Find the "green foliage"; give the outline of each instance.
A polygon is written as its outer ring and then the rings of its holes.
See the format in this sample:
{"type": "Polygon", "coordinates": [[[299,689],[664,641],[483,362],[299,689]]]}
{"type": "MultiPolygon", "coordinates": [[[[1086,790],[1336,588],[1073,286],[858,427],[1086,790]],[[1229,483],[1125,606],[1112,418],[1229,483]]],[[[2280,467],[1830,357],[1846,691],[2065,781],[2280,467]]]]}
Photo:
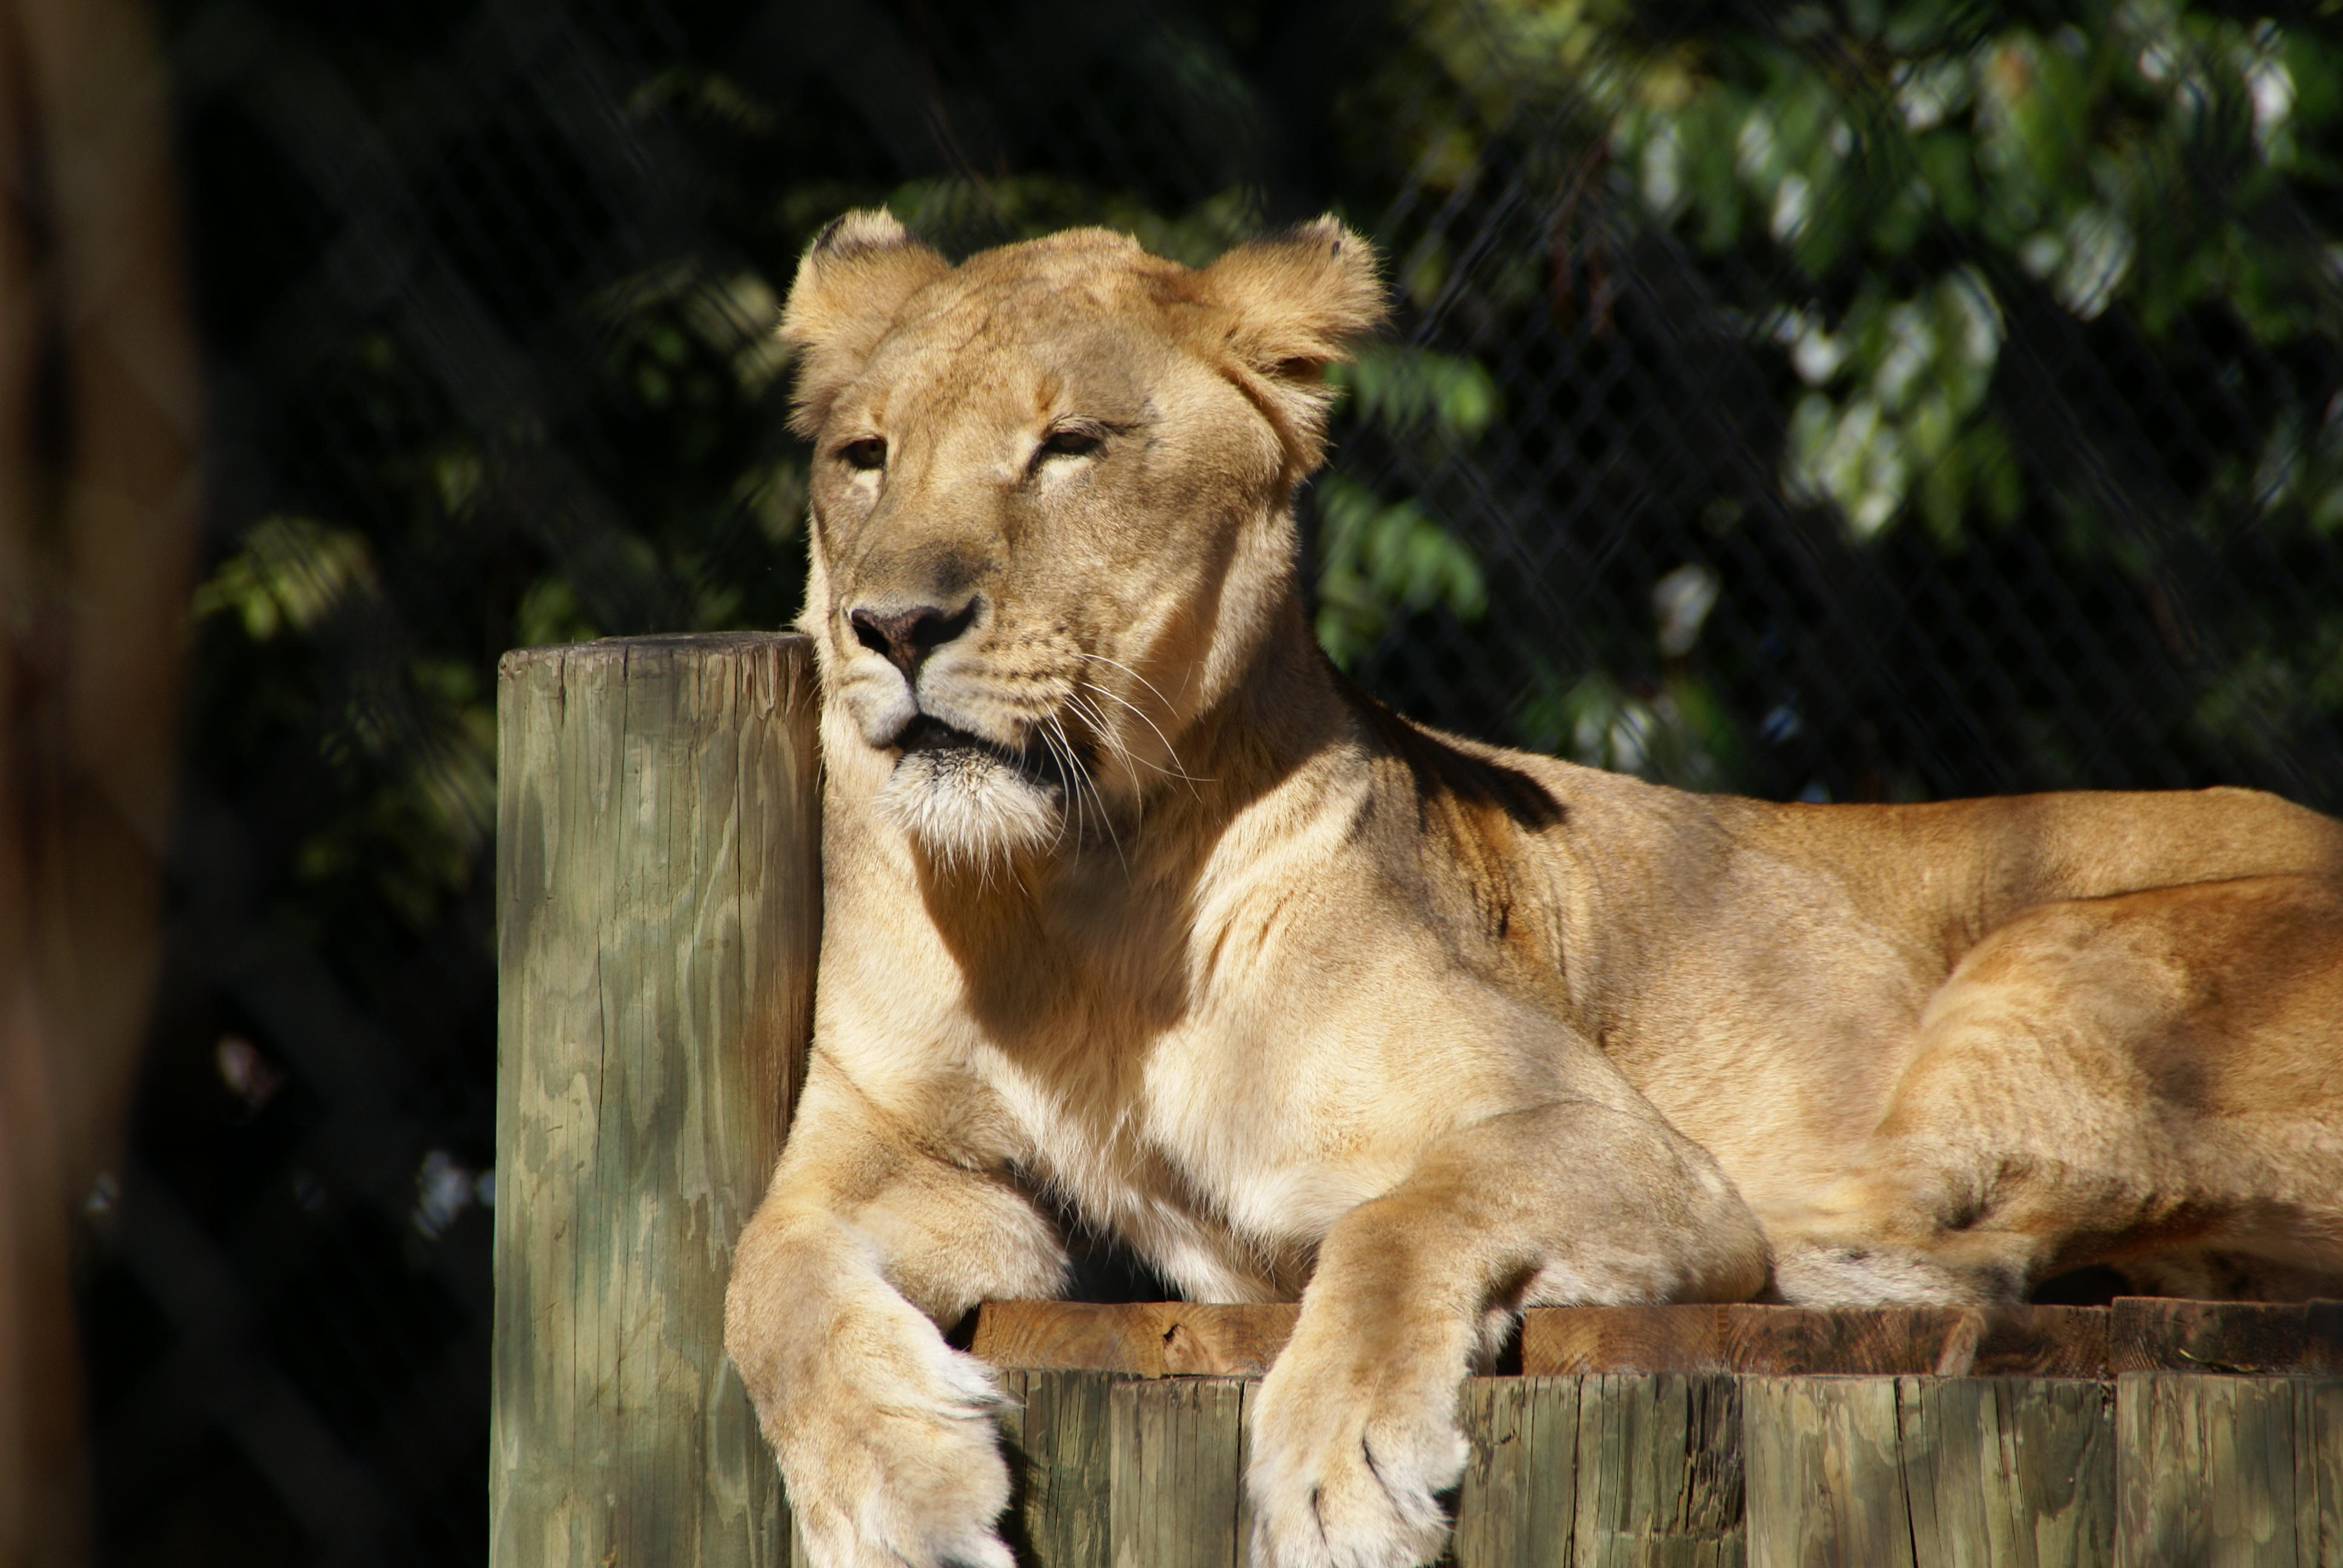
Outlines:
{"type": "Polygon", "coordinates": [[[1729,706],[1697,669],[1693,657],[1723,585],[1708,568],[1686,564],[1662,577],[1652,589],[1653,638],[1661,671],[1658,680],[1632,690],[1613,674],[1597,668],[1571,678],[1541,662],[1516,712],[1523,743],[1593,766],[1640,775],[1681,788],[1711,790],[1727,788],[1737,780],[1745,753],[1744,740],[1729,706]]]}
{"type": "Polygon", "coordinates": [[[1675,673],[1649,693],[1632,692],[1605,672],[1594,670],[1567,684],[1544,670],[1521,706],[1523,743],[1594,767],[1633,773],[1681,788],[1711,790],[1727,788],[1735,779],[1739,741],[1731,716],[1707,683],[1694,676],[1675,673]]]}
{"type": "MultiPolygon", "coordinates": [[[[2343,35],[2332,5],[2256,13],[2181,0],[2104,0],[2064,9],[1879,0],[1701,8],[1577,0],[1421,1],[1410,9],[1412,48],[1438,79],[1422,119],[1393,127],[1420,180],[1464,212],[1493,164],[1555,194],[1542,242],[1464,266],[1450,234],[1483,232],[1456,218],[1407,242],[1393,259],[1402,291],[1419,306],[1527,324],[1544,309],[1590,311],[1597,337],[1609,329],[1604,274],[1654,228],[1670,236],[1752,355],[1774,366],[1773,502],[1827,520],[1854,552],[1944,560],[2026,531],[2132,582],[2198,692],[2194,717],[2165,744],[2212,759],[2220,777],[2273,768],[2343,717],[2325,658],[2329,628],[2265,582],[2203,595],[2183,628],[2165,581],[2217,568],[2176,564],[2176,528],[2226,558],[2247,539],[2307,567],[2329,558],[2288,546],[2343,532],[2343,403],[2335,369],[2343,337],[2343,35]]],[[[1767,680],[1739,648],[1735,697],[1706,653],[1680,667],[1634,638],[1594,628],[1592,668],[1537,673],[1512,715],[1522,739],[1665,779],[1781,789],[1748,769],[1767,680]]],[[[2034,778],[2090,781],[2093,767],[2040,711],[2003,716],[2013,766],[2034,778]]],[[[1721,538],[1752,508],[1738,497],[1668,498],[1721,538]]],[[[1516,517],[1555,499],[1513,497],[1516,517]]]]}
{"type": "Polygon", "coordinates": [[[1460,444],[1480,437],[1501,415],[1501,392],[1488,371],[1474,360],[1421,348],[1381,343],[1365,346],[1353,362],[1331,366],[1327,379],[1348,393],[1352,413],[1359,419],[1377,424],[1393,435],[1407,436],[1423,432],[1447,442],[1460,444]]]}
{"type": "Polygon", "coordinates": [[[1720,28],[1656,49],[1627,25],[1580,21],[1581,49],[1602,57],[1611,151],[1651,212],[1711,255],[1771,257],[1783,305],[1752,325],[1772,336],[1803,381],[1784,478],[1794,498],[1827,502],[1864,537],[1917,513],[1948,544],[1975,523],[2008,524],[2022,503],[2001,412],[1988,401],[2009,292],[2039,286],[2080,322],[2118,305],[2153,337],[2169,333],[2198,307],[2234,308],[2252,333],[2273,345],[2335,321],[2331,256],[2268,222],[2293,185],[2333,181],[2343,52],[2323,30],[2254,21],[2166,0],[2082,6],[2064,26],[1976,23],[1977,11],[1924,4],[1790,7],[1777,29],[1720,28]]]}
{"type": "MultiPolygon", "coordinates": [[[[1479,563],[1471,549],[1417,498],[1390,503],[1339,471],[1322,477],[1316,486],[1317,638],[1337,667],[1350,668],[1397,623],[1435,608],[1467,622],[1481,617],[1488,597],[1479,563]]],[[[1363,347],[1353,361],[1331,367],[1327,377],[1348,396],[1339,435],[1363,431],[1436,455],[1464,454],[1503,411],[1499,391],[1488,370],[1473,359],[1413,347],[1380,342],[1363,347]]]]}
{"type": "Polygon", "coordinates": [[[1336,474],[1321,480],[1316,495],[1320,519],[1317,637],[1337,666],[1348,667],[1382,636],[1394,618],[1436,608],[1468,620],[1478,617],[1485,607],[1486,592],[1479,565],[1470,551],[1411,500],[1387,504],[1353,481],[1336,474]]]}
{"type": "MultiPolygon", "coordinates": [[[[1770,367],[1779,451],[1758,455],[1780,504],[1832,521],[1855,548],[1882,552],[1916,536],[1946,557],[2028,529],[2139,578],[2155,571],[2083,449],[2048,451],[2010,396],[2040,365],[2013,366],[2047,310],[2079,333],[2135,333],[2176,382],[2190,341],[2233,327],[2272,362],[2334,342],[2343,241],[2299,221],[2343,187],[2343,49],[2331,27],[2165,0],[2096,0],[2067,14],[1880,0],[1692,11],[1606,0],[1413,0],[1365,32],[1324,119],[1325,186],[1309,199],[1369,223],[1403,190],[1449,214],[1382,236],[1402,305],[1472,323],[1472,339],[1378,343],[1337,368],[1336,467],[1312,498],[1317,633],[1336,662],[1355,668],[1427,625],[1489,628],[1494,599],[1527,590],[1484,565],[1491,494],[1463,478],[1538,437],[1543,417],[1493,350],[1530,325],[1577,311],[1604,334],[1629,211],[1694,258],[1745,347],[1770,367]],[[1491,244],[1494,171],[1512,166],[1550,214],[1547,229],[1491,244]]],[[[288,856],[304,900],[389,907],[417,929],[479,887],[494,657],[504,648],[628,632],[786,624],[801,584],[805,456],[782,430],[788,366],[772,329],[799,251],[842,207],[880,202],[952,252],[1081,223],[1121,228],[1157,252],[1201,265],[1264,224],[1271,202],[1234,148],[1266,123],[1244,54],[1270,19],[1240,6],[1217,21],[1170,24],[1131,47],[1151,64],[1091,101],[1174,127],[1135,161],[1102,165],[1086,143],[1017,163],[907,167],[822,98],[742,75],[717,50],[652,62],[626,95],[634,122],[689,149],[714,241],[668,247],[619,281],[550,288],[510,307],[518,338],[567,345],[577,370],[550,417],[481,412],[430,361],[430,334],[357,319],[288,387],[288,449],[335,449],[341,479],[243,528],[196,598],[242,738],[243,756],[313,756],[327,771],[288,856]],[[1193,178],[1161,174],[1193,153],[1193,178]]],[[[1573,658],[1524,665],[1513,738],[1700,787],[1757,787],[1761,699],[1704,644],[1588,627],[1573,658]]],[[[2175,485],[2207,540],[2247,523],[2320,539],[2343,534],[2343,408],[2308,374],[2237,388],[2248,429],[2175,485]]],[[[2207,676],[2190,722],[2205,746],[2250,748],[2343,708],[2322,623],[2239,640],[2231,665],[2207,676]]],[[[1728,537],[1751,498],[1686,488],[1658,502],[1728,537]]],[[[1504,497],[1508,528],[1579,503],[1561,488],[1504,497]]]]}
{"type": "Polygon", "coordinates": [[[1222,191],[1177,213],[1160,212],[1137,193],[1100,187],[1089,182],[1057,175],[1030,174],[979,182],[959,176],[915,181],[891,191],[883,204],[910,228],[953,248],[1038,236],[1072,226],[1102,226],[1133,236],[1149,252],[1201,266],[1262,226],[1257,194],[1239,187],[1222,191]]]}
{"type": "Polygon", "coordinates": [[[196,619],[233,615],[247,638],[257,644],[272,641],[281,633],[310,633],[346,598],[377,592],[374,565],[364,539],[351,531],[333,528],[305,518],[266,517],[245,533],[239,549],[221,563],[194,594],[190,609],[196,619]]]}
{"type": "Polygon", "coordinates": [[[1916,298],[1899,298],[1874,283],[1862,286],[1832,330],[1814,312],[1793,307],[1780,312],[1772,335],[1787,348],[1793,368],[1808,387],[1791,410],[1784,477],[1788,492],[1798,499],[1835,505],[1858,536],[1874,535],[1916,504],[1941,541],[1956,546],[1964,524],[1976,515],[2006,525],[2022,505],[2021,482],[2005,436],[1984,405],[2004,335],[1992,291],[1974,268],[1962,267],[1938,279],[1916,298]]]}
{"type": "Polygon", "coordinates": [[[256,523],[195,592],[192,608],[213,648],[224,637],[244,644],[234,655],[216,650],[208,663],[234,662],[259,678],[262,693],[242,692],[246,717],[301,728],[336,809],[316,813],[290,847],[295,885],[315,893],[339,886],[379,904],[410,928],[422,928],[468,882],[494,824],[495,713],[478,670],[469,661],[409,648],[399,662],[360,682],[336,678],[337,646],[380,634],[389,608],[372,550],[360,534],[303,518],[270,517],[256,523]]]}

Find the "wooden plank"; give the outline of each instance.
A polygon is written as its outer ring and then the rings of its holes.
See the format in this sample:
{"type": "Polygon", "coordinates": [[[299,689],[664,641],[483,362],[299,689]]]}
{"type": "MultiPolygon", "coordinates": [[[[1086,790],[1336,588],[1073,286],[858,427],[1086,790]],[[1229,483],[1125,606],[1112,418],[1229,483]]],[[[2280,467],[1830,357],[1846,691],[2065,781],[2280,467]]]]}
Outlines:
{"type": "Polygon", "coordinates": [[[1473,1451],[1456,1501],[1454,1538],[1450,1555],[1457,1568],[1563,1568],[1571,1562],[1576,1509],[1576,1452],[1581,1379],[1507,1377],[1467,1379],[1460,1399],[1459,1420],[1473,1451]]]}
{"type": "Polygon", "coordinates": [[[2115,1482],[2113,1389],[2097,1381],[1914,1377],[1897,1380],[1899,1465],[1917,1568],[2102,1568],[2112,1562],[2115,1482]]]}
{"type": "Polygon", "coordinates": [[[1262,1385],[1259,1378],[1247,1378],[1239,1382],[1240,1406],[1238,1420],[1238,1493],[1235,1561],[1238,1568],[1248,1568],[1254,1563],[1253,1538],[1256,1517],[1250,1481],[1253,1411],[1262,1385]]]}
{"type": "Polygon", "coordinates": [[[509,654],[501,666],[498,890],[500,988],[490,1553],[497,1568],[779,1563],[789,1550],[777,1470],[721,1348],[721,1306],[731,1244],[769,1177],[807,1030],[819,918],[818,784],[812,664],[801,638],[743,636],[627,640],[509,654]]]}
{"type": "Polygon", "coordinates": [[[2296,1303],[2218,1302],[2158,1298],[2119,1298],[2109,1307],[2110,1373],[2166,1371],[2244,1375],[2343,1374],[2343,1302],[2323,1301],[2296,1303]]]}
{"type": "Polygon", "coordinates": [[[1161,1346],[1136,1309],[1125,1305],[1047,1301],[1012,1301],[982,1302],[970,1344],[970,1352],[997,1367],[1102,1371],[1145,1377],[1163,1376],[1161,1346]]]}
{"type": "Polygon", "coordinates": [[[1906,1497],[1898,1472],[1899,1422],[1895,1380],[1871,1377],[1750,1377],[1741,1383],[1747,1486],[1745,1529],[1749,1568],[1914,1568],[1914,1546],[1906,1497]]]}
{"type": "Polygon", "coordinates": [[[2343,1379],[2135,1372],[2118,1379],[2117,1411],[2117,1564],[2122,1568],[2171,1568],[2205,1563],[2226,1568],[2333,1564],[2343,1561],[2343,1521],[2338,1521],[2338,1475],[2343,1473],[2343,1379]]]}
{"type": "Polygon", "coordinates": [[[1743,1424],[1739,1387],[1733,1378],[1711,1374],[1609,1374],[1585,1378],[1581,1384],[1575,1462],[1577,1478],[1572,1563],[1585,1568],[1739,1568],[1745,1559],[1743,1424]]]}
{"type": "Polygon", "coordinates": [[[999,1441],[1011,1473],[1011,1500],[999,1529],[1020,1562],[1029,1561],[1031,1555],[1030,1528],[1044,1512],[1037,1503],[1032,1473],[1035,1468],[1026,1427],[1030,1405],[1028,1381],[1031,1375],[1022,1369],[995,1369],[995,1378],[1007,1402],[998,1418],[999,1441]]]}
{"type": "Polygon", "coordinates": [[[1156,1324],[1165,1375],[1260,1376],[1265,1373],[1291,1335],[1300,1309],[1296,1303],[1239,1304],[1209,1306],[1186,1303],[1160,1303],[1151,1308],[1151,1326],[1156,1324]]]}
{"type": "MultiPolygon", "coordinates": [[[[2126,1378],[2120,1433],[2110,1385],[2084,1380],[1900,1378],[1736,1379],[1664,1375],[1469,1379],[1459,1412],[1473,1452],[1457,1499],[1453,1560],[1463,1568],[1627,1563],[2015,1565],[2343,1563],[2343,1379],[2249,1379],[2165,1374],[2126,1378]]],[[[1022,1465],[1021,1560],[1047,1564],[1242,1564],[1250,1559],[1243,1407],[1258,1385],[1229,1380],[1125,1380],[1095,1373],[1010,1372],[1004,1381],[1025,1402],[1003,1425],[1022,1465]]]]}
{"type": "Polygon", "coordinates": [[[2327,1568],[2343,1565],[2343,1379],[2321,1379],[2296,1384],[2297,1456],[2308,1463],[2309,1483],[2298,1485],[2298,1517],[2300,1538],[2315,1546],[2308,1558],[2327,1568]]]}
{"type": "MultiPolygon", "coordinates": [[[[1522,1371],[1528,1375],[1678,1372],[1772,1375],[1997,1375],[2093,1379],[2127,1371],[2343,1373],[2343,1302],[2264,1304],[2125,1298],[2110,1308],[2059,1306],[1828,1310],[1752,1304],[1533,1309],[1524,1315],[1522,1371]]],[[[986,1303],[980,1311],[973,1349],[996,1365],[1116,1371],[1133,1375],[1259,1375],[1289,1336],[1298,1309],[1291,1304],[1011,1302],[986,1303]]]]}
{"type": "Polygon", "coordinates": [[[1525,1314],[1522,1347],[1523,1373],[1532,1375],[1620,1372],[1729,1372],[1750,1375],[1908,1374],[2097,1377],[2105,1375],[2108,1319],[2105,1309],[2056,1306],[1825,1310],[1757,1304],[1534,1309],[1525,1314]]]}
{"type": "Polygon", "coordinates": [[[1114,1382],[1110,1390],[1110,1532],[1113,1568],[1243,1568],[1238,1556],[1240,1503],[1242,1491],[1242,1384],[1234,1379],[1182,1378],[1178,1380],[1114,1382]]]}
{"type": "Polygon", "coordinates": [[[1004,1389],[1018,1403],[1003,1415],[1001,1434],[1018,1479],[1010,1532],[1021,1563],[1038,1568],[1105,1568],[1110,1560],[1111,1439],[1110,1392],[1115,1378],[1096,1372],[1011,1369],[1002,1372],[1004,1389]]]}
{"type": "Polygon", "coordinates": [[[997,1366],[1111,1371],[1136,1376],[1258,1376],[1264,1372],[1291,1333],[1299,1308],[1292,1303],[1211,1305],[1182,1302],[1107,1304],[1044,1300],[982,1303],[970,1346],[973,1353],[997,1366]]]}
{"type": "Polygon", "coordinates": [[[1457,1500],[1453,1559],[1460,1568],[1738,1568],[1745,1561],[1745,1484],[1739,1392],[1735,1379],[1719,1375],[1630,1375],[1472,1379],[1464,1390],[1459,1415],[1473,1450],[1457,1500]]]}

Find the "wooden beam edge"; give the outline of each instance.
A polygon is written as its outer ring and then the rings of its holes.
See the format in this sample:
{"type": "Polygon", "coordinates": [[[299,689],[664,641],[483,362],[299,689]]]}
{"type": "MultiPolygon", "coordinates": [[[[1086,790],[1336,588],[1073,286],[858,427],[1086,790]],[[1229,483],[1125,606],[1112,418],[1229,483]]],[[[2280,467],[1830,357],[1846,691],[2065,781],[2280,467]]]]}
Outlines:
{"type": "MultiPolygon", "coordinates": [[[[1523,1315],[1521,1371],[1529,1376],[1601,1372],[1721,1372],[1739,1375],[2006,1376],[2099,1379],[2133,1372],[2197,1372],[2221,1375],[2343,1375],[2343,1302],[2251,1303],[2121,1297],[2108,1307],[2026,1305],[1961,1308],[1818,1309],[1748,1303],[1532,1309],[1523,1315]]],[[[986,1302],[980,1307],[970,1350],[997,1366],[1103,1371],[1140,1377],[1261,1375],[1284,1344],[1299,1310],[1295,1304],[1099,1303],[1045,1302],[986,1302]]]]}

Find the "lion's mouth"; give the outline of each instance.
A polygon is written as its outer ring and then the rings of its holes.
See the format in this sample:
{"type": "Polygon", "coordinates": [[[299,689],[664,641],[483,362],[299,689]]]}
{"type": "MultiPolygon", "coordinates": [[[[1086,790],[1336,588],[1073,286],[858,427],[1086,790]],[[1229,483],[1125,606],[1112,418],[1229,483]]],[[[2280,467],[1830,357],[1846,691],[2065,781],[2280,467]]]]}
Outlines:
{"type": "Polygon", "coordinates": [[[1031,745],[1021,749],[1006,747],[952,726],[923,713],[915,719],[894,741],[905,760],[922,757],[937,773],[984,768],[988,764],[1007,769],[1031,785],[1047,789],[1061,789],[1065,781],[1062,760],[1049,749],[1031,745]]]}

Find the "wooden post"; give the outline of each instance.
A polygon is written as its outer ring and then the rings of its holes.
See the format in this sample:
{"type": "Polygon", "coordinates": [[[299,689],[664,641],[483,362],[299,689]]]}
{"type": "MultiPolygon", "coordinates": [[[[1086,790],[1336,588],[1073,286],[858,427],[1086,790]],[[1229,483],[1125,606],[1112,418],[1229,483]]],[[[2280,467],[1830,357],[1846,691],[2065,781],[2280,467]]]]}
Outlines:
{"type": "Polygon", "coordinates": [[[749,1568],[789,1562],[789,1533],[777,1471],[721,1343],[721,1305],[732,1242],[770,1176],[807,1038],[819,927],[819,794],[811,654],[803,638],[769,634],[624,639],[509,653],[501,666],[498,890],[500,988],[491,1548],[493,1568],[749,1568]]]}

